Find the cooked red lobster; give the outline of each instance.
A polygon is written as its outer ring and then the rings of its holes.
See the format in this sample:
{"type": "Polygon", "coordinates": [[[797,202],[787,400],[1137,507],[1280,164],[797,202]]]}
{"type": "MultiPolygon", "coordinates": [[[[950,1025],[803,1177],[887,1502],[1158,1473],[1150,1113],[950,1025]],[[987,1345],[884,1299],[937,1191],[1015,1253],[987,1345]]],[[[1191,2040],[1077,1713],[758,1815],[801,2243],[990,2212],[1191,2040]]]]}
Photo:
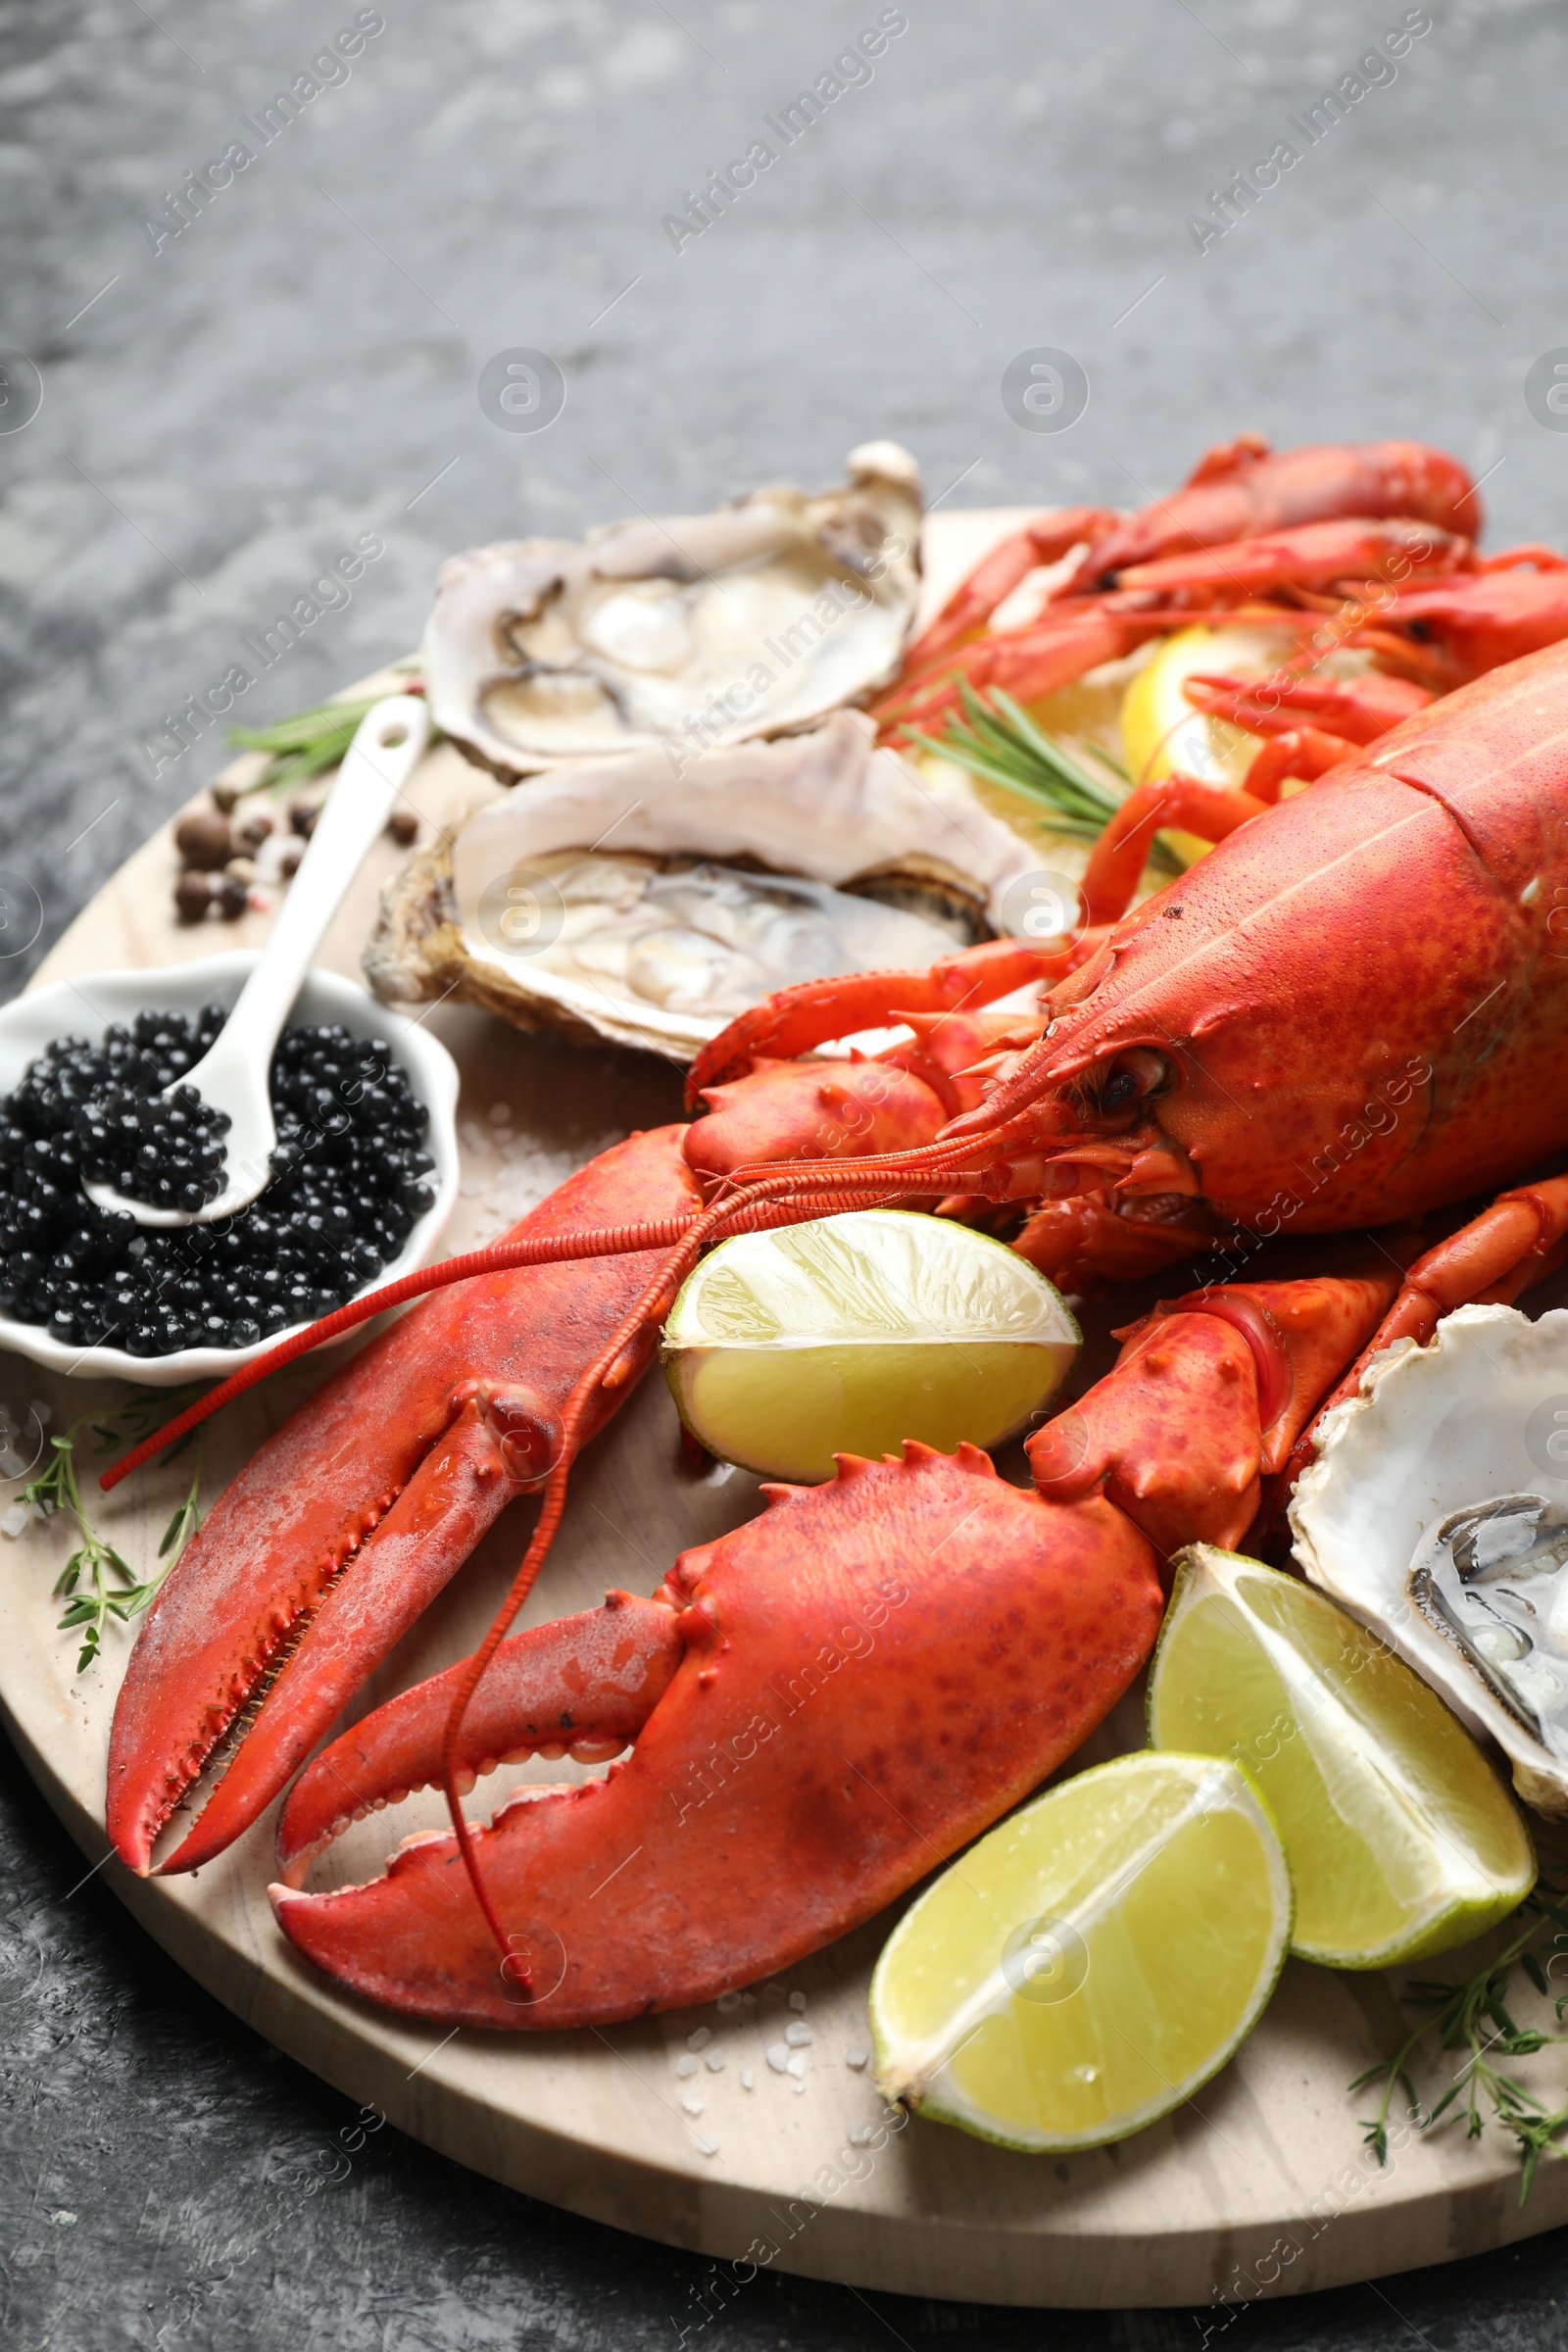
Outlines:
{"type": "MultiPolygon", "coordinates": [[[[898,677],[872,708],[892,741],[928,729],[957,704],[962,689],[1002,689],[1025,703],[1049,695],[1165,632],[1210,613],[1300,634],[1300,667],[1314,666],[1329,648],[1368,648],[1396,675],[1443,692],[1568,635],[1568,558],[1533,542],[1482,558],[1474,548],[1483,522],[1475,485],[1454,459],[1417,442],[1316,446],[1274,454],[1260,436],[1250,433],[1206,453],[1183,489],[1129,517],[1094,508],[1057,511],[1003,541],[958,588],[909,651],[898,677]],[[1037,571],[1056,570],[1031,618],[1016,627],[990,626],[1000,607],[1037,571]]],[[[1321,746],[1317,764],[1284,764],[1258,772],[1313,778],[1324,771],[1321,746]]],[[[1366,710],[1386,713],[1373,689],[1366,710]]]]}
{"type": "MultiPolygon", "coordinates": [[[[415,1277],[274,1351],[273,1361],[399,1298],[445,1286],[328,1379],[227,1489],[148,1612],[117,1709],[110,1757],[110,1835],[135,1869],[242,1713],[255,1719],[169,1868],[192,1868],[241,1834],[299,1770],[346,1703],[513,1494],[542,1491],[542,1514],[506,1608],[475,1656],[356,1724],[306,1766],[281,1815],[280,1864],[291,1881],[352,1817],[426,1782],[447,1786],[456,1834],[407,1845],[380,1881],[329,1895],[275,1889],[277,1917],[296,1945],[348,1987],[412,2014],[455,2024],[547,2030],[692,2003],[784,1966],[875,1913],[1070,1756],[1140,1669],[1160,1620],[1162,1558],[1195,1538],[1234,1545],[1266,1520],[1325,1400],[1393,1336],[1425,1337],[1454,1304],[1515,1297],[1565,1254],[1568,1180],[1548,1171],[1568,1140],[1568,647],[1553,647],[1417,709],[1298,796],[1260,809],[1131,916],[1063,942],[996,942],[923,973],[858,975],[790,990],[732,1022],[692,1071],[695,1123],[637,1136],[592,1162],[495,1249],[415,1277]],[[1174,1299],[1132,1331],[1115,1370],[1029,1441],[1036,1492],[1010,1488],[975,1450],[845,1465],[824,1488],[777,1491],[757,1521],[675,1561],[658,1592],[504,1638],[564,1508],[571,1462],[645,1368],[674,1291],[701,1250],[723,1234],[912,1197],[971,1216],[1026,1216],[1017,1247],[1074,1284],[1176,1266],[1200,1250],[1230,1251],[1229,1277],[1174,1299]],[[588,1787],[519,1796],[481,1829],[462,1821],[459,1797],[497,1759],[539,1750],[598,1759],[632,1750],[588,1787]],[[1294,1282],[1263,1280],[1254,1253],[1269,1237],[1395,1227],[1370,1259],[1294,1282]],[[869,1027],[904,1025],[910,1041],[864,1059],[795,1058],[869,1027]],[[1513,1186],[1423,1251],[1415,1221],[1513,1186]],[[1044,989],[1038,1012],[987,1008],[1029,979],[1044,989]]],[[[250,1381],[242,1374],[120,1465],[111,1480],[250,1381]]]]}

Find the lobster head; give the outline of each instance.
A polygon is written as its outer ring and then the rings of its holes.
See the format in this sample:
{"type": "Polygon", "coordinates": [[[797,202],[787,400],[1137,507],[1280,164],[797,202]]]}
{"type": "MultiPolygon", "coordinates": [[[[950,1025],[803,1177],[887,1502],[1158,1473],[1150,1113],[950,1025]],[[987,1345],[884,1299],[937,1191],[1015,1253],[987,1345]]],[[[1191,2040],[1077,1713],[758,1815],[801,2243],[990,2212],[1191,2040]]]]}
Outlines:
{"type": "Polygon", "coordinates": [[[985,1190],[1054,1197],[1087,1189],[1200,1195],[1220,1214],[1264,1236],[1386,1224],[1506,1183],[1511,1171],[1560,1149],[1549,1042],[1568,981],[1562,906],[1568,903],[1568,646],[1558,646],[1487,677],[1403,721],[1364,757],[1236,831],[1116,927],[1092,958],[1050,991],[1039,1040],[987,1070],[985,1099],[943,1128],[933,1163],[991,1171],[985,1190]]]}

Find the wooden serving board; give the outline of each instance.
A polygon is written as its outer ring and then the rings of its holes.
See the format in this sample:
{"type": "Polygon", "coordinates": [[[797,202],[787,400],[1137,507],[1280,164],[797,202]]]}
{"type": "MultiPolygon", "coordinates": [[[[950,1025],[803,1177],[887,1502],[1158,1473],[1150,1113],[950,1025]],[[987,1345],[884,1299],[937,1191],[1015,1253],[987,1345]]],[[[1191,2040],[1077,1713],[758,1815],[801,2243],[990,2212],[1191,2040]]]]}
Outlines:
{"type": "MultiPolygon", "coordinates": [[[[862,2287],[1012,2304],[1118,2307],[1217,2302],[1314,2289],[1486,2250],[1568,2219],[1568,2167],[1546,2164],[1522,2214],[1514,2154],[1494,2129],[1476,2146],[1450,2132],[1398,2148],[1383,2172],[1363,2149],[1348,2079],[1395,2047],[1403,2028],[1392,1982],[1289,1965],[1264,2021],[1225,2073],[1174,2116],[1121,2146],[1065,2160],[1021,2156],[883,2109],[864,2065],[867,1978],[894,1913],[738,2001],[598,2033],[510,2037],[411,2027],[339,1994],[275,1931],[268,1900],[271,1816],[196,1877],[140,1882],[107,1861],[105,1879],[168,1953],[247,2023],[333,2084],[445,2154],[550,2202],[718,2260],[720,2302],[762,2265],[862,2287]],[[768,2066],[795,1993],[812,2034],[800,2082],[768,2066]],[[690,2036],[706,2027],[723,2066],[677,2074],[690,2036]]],[[[464,1250],[511,1221],[590,1152],[623,1131],[678,1116],[679,1076],[656,1060],[524,1037],[480,1013],[442,1006],[428,1016],[461,1064],[465,1192],[445,1246],[464,1250]]],[[[596,1604],[612,1583],[651,1592],[677,1551],[735,1527],[757,1508],[757,1482],[738,1472],[696,1473],[681,1455],[672,1404],[656,1374],[592,1448],[577,1473],[564,1530],[524,1623],[596,1604]]],[[[30,1772],[88,1859],[102,1859],[106,1733],[130,1636],[117,1628],[101,1662],[78,1681],[50,1589],[71,1541],[58,1520],[0,1543],[0,1706],[30,1772]]],[[[167,826],[134,856],[65,935],[37,977],[42,982],[112,965],[167,963],[260,940],[269,918],[254,913],[226,932],[176,929],[169,902],[175,861],[167,826]]],[[[362,1709],[467,1651],[497,1604],[525,1540],[532,1504],[516,1504],[364,1693],[362,1709]]],[[[206,1439],[205,1487],[213,1494],[323,1374],[316,1362],[297,1367],[216,1420],[206,1439]]],[[[139,1575],[146,1573],[187,1467],[147,1474],[92,1508],[139,1575]]],[[[20,1358],[0,1355],[0,1398],[20,1424],[31,1399],[47,1402],[55,1430],[124,1396],[122,1388],[49,1378],[20,1358]]],[[[386,843],[368,859],[318,960],[356,978],[377,889],[400,856],[386,843]]],[[[445,1821],[429,1796],[356,1829],[334,1852],[337,1883],[373,1875],[397,1834],[445,1821]]],[[[929,527],[933,599],[1012,517],[995,514],[938,516],[929,527]]],[[[497,789],[443,746],[418,770],[412,795],[433,823],[497,789]]],[[[1129,1698],[1074,1765],[1142,1743],[1140,1707],[1129,1698]]],[[[537,1764],[499,1773],[483,1795],[569,1769],[537,1764]]],[[[1084,1370],[1098,1377],[1110,1344],[1097,1324],[1084,1370]]],[[[1549,2059],[1534,2061],[1553,2100],[1563,2096],[1549,2059]]]]}

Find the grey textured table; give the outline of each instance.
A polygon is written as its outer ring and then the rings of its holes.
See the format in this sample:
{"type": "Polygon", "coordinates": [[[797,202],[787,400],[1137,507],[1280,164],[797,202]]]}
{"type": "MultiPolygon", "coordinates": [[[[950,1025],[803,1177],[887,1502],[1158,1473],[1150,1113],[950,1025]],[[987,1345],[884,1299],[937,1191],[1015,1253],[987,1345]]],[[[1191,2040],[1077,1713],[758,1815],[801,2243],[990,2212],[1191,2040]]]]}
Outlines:
{"type": "MultiPolygon", "coordinates": [[[[1254,425],[1280,440],[1413,432],[1451,446],[1485,475],[1494,535],[1568,538],[1568,444],[1526,406],[1526,372],[1559,336],[1568,42],[1546,5],[1434,1],[1431,24],[1309,140],[1287,128],[1406,14],[1291,0],[876,6],[510,0],[202,9],[182,0],[28,0],[0,9],[0,344],[42,371],[42,410],[0,443],[0,610],[6,700],[0,830],[0,993],[8,993],[128,849],[220,763],[219,729],[170,723],[239,662],[254,674],[235,714],[256,721],[300,706],[415,643],[441,555],[477,540],[701,504],[770,477],[829,482],[856,439],[890,432],[917,451],[932,489],[962,503],[1144,496],[1174,484],[1204,442],[1254,425]],[[542,433],[498,430],[476,397],[485,362],[516,346],[545,349],[565,372],[565,411],[542,433]],[[1008,361],[1041,345],[1072,353],[1092,394],[1070,430],[1020,430],[1000,392],[1008,361]],[[352,592],[266,668],[244,649],[360,534],[383,543],[352,592]],[[791,142],[763,129],[877,21],[905,24],[791,142]],[[778,159],[701,234],[689,204],[708,172],[766,137],[778,159]],[[1208,192],[1288,138],[1301,158],[1249,207],[1213,208],[1208,192]],[[257,116],[356,21],[368,37],[287,120],[257,116]],[[171,195],[239,139],[253,158],[176,232],[171,195]]],[[[7,2347],[505,2347],[514,2352],[696,2343],[724,2352],[970,2336],[995,2345],[1200,2346],[1202,2315],[1035,2316],[861,2296],[768,2276],[714,2301],[710,2267],[529,2205],[383,2132],[324,2184],[347,2110],[181,1980],[99,1886],[14,1769],[4,1794],[0,2223],[7,2347]]],[[[1507,2347],[1564,2341],[1557,2238],[1507,2255],[1234,2318],[1225,2350],[1333,2343],[1507,2347]]]]}

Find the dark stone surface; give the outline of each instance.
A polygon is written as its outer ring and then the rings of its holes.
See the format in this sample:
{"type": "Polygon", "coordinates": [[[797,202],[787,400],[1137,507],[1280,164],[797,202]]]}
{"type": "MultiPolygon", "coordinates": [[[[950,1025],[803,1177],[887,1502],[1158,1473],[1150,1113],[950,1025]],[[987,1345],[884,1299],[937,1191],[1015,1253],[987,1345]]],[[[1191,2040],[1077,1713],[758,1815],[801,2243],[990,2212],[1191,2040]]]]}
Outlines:
{"type": "MultiPolygon", "coordinates": [[[[438,11],[387,0],[385,29],[204,215],[155,256],[140,221],[355,16],[338,7],[16,0],[0,10],[0,341],[42,368],[43,410],[0,450],[2,994],[158,818],[220,764],[216,730],[163,765],[142,751],[182,697],[210,686],[355,533],[385,540],[345,609],[325,614],[243,698],[241,717],[277,716],[415,643],[439,556],[469,541],[703,504],[767,477],[830,481],[857,438],[896,433],[957,502],[1141,495],[1173,485],[1202,443],[1250,424],[1287,440],[1412,432],[1449,444],[1484,473],[1496,538],[1568,534],[1568,444],[1526,410],[1525,370],[1561,336],[1563,20],[1538,0],[1434,2],[1435,25],[1230,233],[1200,254],[1184,220],[1401,16],[1329,0],[1208,0],[1206,7],[907,0],[908,29],[715,227],[674,252],[661,218],[823,69],[878,8],[646,0],[452,0],[438,11]],[[569,384],[564,415],[537,438],[497,431],[475,399],[483,363],[516,344],[555,353],[569,384]],[[1021,432],[998,394],[1006,362],[1038,344],[1071,350],[1091,378],[1089,413],[1066,434],[1021,432]]],[[[101,1888],[14,1768],[4,1799],[5,1940],[0,2200],[7,2347],[414,2347],[631,2352],[680,2339],[734,2352],[969,2337],[1000,2346],[1198,2347],[1192,2315],[1040,2316],[868,2297],[763,2276],[701,2328],[703,2265],[528,2204],[383,2131],[321,2186],[354,2112],[184,1983],[101,1888]]],[[[1419,2342],[1465,2352],[1560,2342],[1558,2238],[1514,2253],[1237,2317],[1225,2348],[1419,2342]]]]}

